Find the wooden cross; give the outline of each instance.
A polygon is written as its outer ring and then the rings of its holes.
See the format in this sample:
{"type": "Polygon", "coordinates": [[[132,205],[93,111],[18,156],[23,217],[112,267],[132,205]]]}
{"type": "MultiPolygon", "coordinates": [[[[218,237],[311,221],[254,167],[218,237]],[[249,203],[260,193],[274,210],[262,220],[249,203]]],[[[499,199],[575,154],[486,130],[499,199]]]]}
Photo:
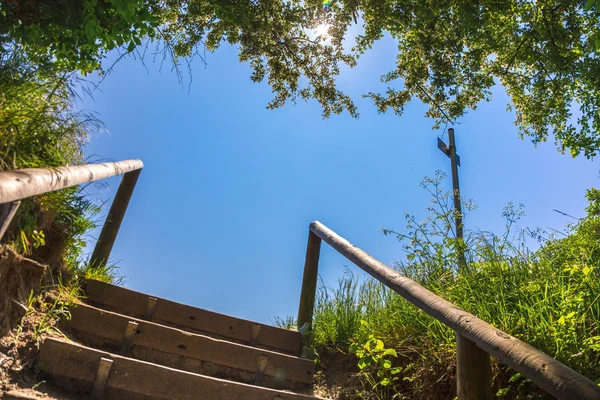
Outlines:
{"type": "Polygon", "coordinates": [[[447,145],[438,137],[438,148],[450,158],[451,162],[453,193],[455,215],[456,237],[459,241],[459,266],[466,266],[466,261],[464,255],[464,250],[462,242],[463,238],[463,229],[462,214],[458,172],[458,166],[460,166],[460,158],[456,152],[456,147],[454,133],[454,128],[449,128],[448,130],[450,146],[447,145]]]}

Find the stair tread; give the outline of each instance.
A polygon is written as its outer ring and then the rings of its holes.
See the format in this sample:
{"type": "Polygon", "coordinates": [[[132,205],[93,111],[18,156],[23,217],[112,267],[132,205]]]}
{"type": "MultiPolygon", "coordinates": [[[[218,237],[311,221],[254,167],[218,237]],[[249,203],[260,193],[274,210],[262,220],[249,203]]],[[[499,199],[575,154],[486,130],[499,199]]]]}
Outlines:
{"type": "Polygon", "coordinates": [[[58,381],[65,378],[71,383],[77,382],[80,390],[89,392],[95,380],[101,358],[106,358],[112,360],[103,398],[109,398],[113,400],[151,400],[173,399],[184,400],[272,400],[276,399],[285,400],[319,399],[318,397],[271,389],[210,377],[116,355],[58,339],[48,338],[42,344],[38,358],[38,369],[58,381]]]}
{"type": "Polygon", "coordinates": [[[94,280],[88,280],[86,286],[86,294],[88,302],[97,307],[162,324],[176,327],[190,332],[213,335],[249,345],[254,345],[294,355],[299,355],[302,348],[302,335],[297,331],[289,330],[259,323],[198,308],[159,298],[114,285],[94,280]],[[151,318],[144,318],[149,300],[152,296],[156,299],[151,318]],[[258,335],[252,330],[260,327],[258,335]]]}
{"type": "Polygon", "coordinates": [[[71,319],[68,323],[70,328],[80,334],[76,336],[86,345],[108,350],[111,348],[118,349],[123,341],[129,321],[137,322],[138,326],[130,343],[133,357],[139,359],[193,372],[202,372],[199,363],[189,362],[182,362],[181,357],[244,371],[254,374],[258,371],[258,357],[267,357],[267,365],[264,371],[265,376],[274,377],[283,384],[286,380],[308,384],[313,384],[314,362],[287,354],[231,342],[199,334],[191,333],[182,330],[100,309],[84,304],[80,304],[71,309],[71,319]]]}

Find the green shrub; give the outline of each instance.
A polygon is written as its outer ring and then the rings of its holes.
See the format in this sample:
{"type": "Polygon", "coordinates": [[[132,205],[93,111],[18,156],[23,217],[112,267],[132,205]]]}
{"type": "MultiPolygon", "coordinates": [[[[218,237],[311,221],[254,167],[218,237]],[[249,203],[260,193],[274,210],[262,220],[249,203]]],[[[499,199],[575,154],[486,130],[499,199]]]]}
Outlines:
{"type": "MultiPolygon", "coordinates": [[[[85,163],[84,148],[90,134],[103,126],[92,114],[79,111],[76,104],[78,80],[72,75],[61,75],[48,70],[35,69],[20,52],[3,52],[0,56],[0,171],[26,168],[67,166],[85,163]]],[[[3,241],[10,244],[21,253],[49,265],[60,272],[81,275],[90,273],[82,254],[85,244],[82,236],[96,225],[94,219],[100,209],[83,192],[82,188],[74,187],[23,201],[3,241]]]]}
{"type": "Polygon", "coordinates": [[[384,342],[376,337],[371,333],[372,329],[366,321],[361,321],[360,337],[352,340],[349,350],[353,354],[358,358],[358,367],[361,375],[370,386],[373,389],[385,390],[388,395],[387,388],[393,388],[395,383],[400,379],[398,376],[402,371],[403,367],[394,366],[394,359],[399,358],[396,350],[392,348],[386,348],[384,342]]]}
{"type": "MultiPolygon", "coordinates": [[[[523,214],[522,208],[509,204],[502,214],[506,220],[506,231],[501,235],[479,231],[466,232],[465,240],[467,266],[459,271],[456,267],[458,244],[453,235],[453,213],[449,195],[441,190],[442,173],[433,178],[425,180],[423,186],[433,194],[428,218],[421,223],[408,213],[406,234],[384,229],[385,234],[398,237],[407,255],[406,259],[393,265],[397,270],[433,292],[504,331],[523,340],[594,380],[600,380],[600,273],[598,239],[600,232],[599,195],[594,189],[589,192],[588,216],[570,227],[563,238],[552,237],[541,231],[516,230],[517,222],[523,214]],[[537,251],[528,250],[527,241],[532,236],[542,244],[537,251]]],[[[361,281],[346,272],[335,289],[320,287],[315,309],[314,342],[318,352],[333,351],[347,353],[351,345],[370,335],[396,350],[400,367],[404,367],[395,388],[399,395],[411,398],[453,398],[455,394],[455,333],[373,279],[361,281]]],[[[519,375],[495,363],[494,368],[494,387],[501,398],[545,398],[545,394],[519,375]]],[[[390,398],[390,387],[380,388],[372,384],[377,375],[373,375],[364,381],[367,390],[380,398],[390,398]]],[[[466,210],[474,208],[469,201],[466,210]]]]}

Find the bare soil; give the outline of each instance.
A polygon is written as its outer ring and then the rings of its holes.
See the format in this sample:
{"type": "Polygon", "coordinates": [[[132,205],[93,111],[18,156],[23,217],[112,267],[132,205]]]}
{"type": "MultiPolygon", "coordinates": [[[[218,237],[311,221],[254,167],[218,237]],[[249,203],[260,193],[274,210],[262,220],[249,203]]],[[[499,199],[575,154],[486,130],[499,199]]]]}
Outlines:
{"type": "MultiPolygon", "coordinates": [[[[49,267],[18,255],[12,249],[0,245],[0,398],[9,399],[37,399],[74,400],[49,387],[35,370],[35,361],[41,341],[47,336],[61,336],[58,330],[54,329],[58,319],[49,318],[43,305],[45,299],[39,297],[40,288],[49,283],[47,274],[49,267]],[[42,332],[40,326],[46,327],[42,332]]],[[[52,296],[52,290],[45,295],[52,296]]]]}

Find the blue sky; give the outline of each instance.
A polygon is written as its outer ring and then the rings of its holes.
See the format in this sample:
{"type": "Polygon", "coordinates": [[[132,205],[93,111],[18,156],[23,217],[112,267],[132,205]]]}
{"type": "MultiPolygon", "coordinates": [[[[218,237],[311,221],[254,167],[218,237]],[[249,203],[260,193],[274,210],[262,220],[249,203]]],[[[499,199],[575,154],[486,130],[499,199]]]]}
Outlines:
{"type": "MultiPolygon", "coordinates": [[[[111,132],[93,136],[86,155],[92,160],[140,158],[146,163],[113,251],[129,288],[224,313],[263,322],[297,312],[308,226],[315,218],[387,264],[403,256],[399,243],[380,234],[380,227],[403,229],[405,210],[421,217],[429,199],[418,183],[439,169],[449,172],[449,160],[437,149],[436,137],[443,132],[431,130],[432,121],[423,117],[426,108],[417,102],[410,103],[402,117],[377,113],[369,100],[360,99],[360,93],[383,88],[378,77],[394,66],[395,46],[389,38],[379,43],[354,69],[343,72],[339,85],[358,100],[361,116],[358,120],[342,115],[323,120],[317,102],[300,103],[272,111],[265,108],[272,95],[268,85],[251,83],[249,66],[238,62],[234,47],[224,47],[208,57],[208,66],[195,62],[191,89],[181,87],[167,64],[160,73],[159,65],[147,60],[148,70],[136,59],[123,59],[91,98],[85,98],[81,108],[96,111],[111,132]]],[[[462,194],[473,199],[480,207],[464,221],[468,228],[502,230],[501,210],[509,201],[526,204],[523,226],[561,229],[569,219],[551,210],[558,209],[576,216],[584,216],[585,190],[599,183],[599,163],[559,154],[551,142],[535,147],[527,140],[519,139],[512,114],[506,112],[507,97],[499,87],[493,100],[468,114],[455,129],[461,162],[460,174],[462,194]]],[[[349,263],[324,245],[319,269],[325,282],[333,286],[349,263]]],[[[92,191],[101,199],[111,198],[119,182],[113,178],[108,188],[92,191]]]]}

